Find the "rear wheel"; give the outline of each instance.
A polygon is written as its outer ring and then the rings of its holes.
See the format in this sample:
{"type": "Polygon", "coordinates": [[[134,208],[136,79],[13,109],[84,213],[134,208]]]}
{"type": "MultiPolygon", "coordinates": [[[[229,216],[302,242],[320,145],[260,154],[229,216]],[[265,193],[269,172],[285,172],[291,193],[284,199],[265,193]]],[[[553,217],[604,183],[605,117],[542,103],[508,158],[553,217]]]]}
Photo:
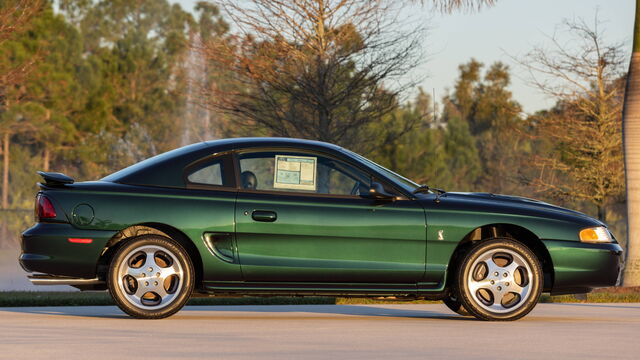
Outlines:
{"type": "Polygon", "coordinates": [[[530,249],[515,240],[503,238],[484,241],[472,247],[464,257],[457,271],[456,282],[456,295],[461,305],[471,314],[477,318],[485,320],[507,321],[519,319],[529,313],[536,305],[541,292],[543,276],[538,259],[530,249]]]}
{"type": "Polygon", "coordinates": [[[164,318],[170,316],[181,309],[189,298],[193,289],[194,280],[193,267],[186,251],[178,244],[168,238],[156,235],[145,235],[127,241],[116,253],[111,261],[108,273],[108,285],[110,293],[117,305],[126,313],[136,318],[155,319],[164,318]]]}

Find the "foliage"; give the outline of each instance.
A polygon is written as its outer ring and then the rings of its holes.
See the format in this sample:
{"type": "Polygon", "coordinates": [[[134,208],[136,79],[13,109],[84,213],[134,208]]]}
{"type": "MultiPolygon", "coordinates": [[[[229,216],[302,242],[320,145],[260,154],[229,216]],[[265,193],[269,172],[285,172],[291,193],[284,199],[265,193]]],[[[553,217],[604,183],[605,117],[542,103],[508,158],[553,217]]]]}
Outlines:
{"type": "Polygon", "coordinates": [[[468,125],[470,135],[464,135],[464,129],[459,129],[461,136],[473,137],[472,144],[466,139],[459,139],[457,149],[465,149],[459,153],[458,161],[453,164],[465,169],[463,181],[469,187],[479,188],[483,191],[494,192],[517,193],[520,187],[514,174],[521,154],[519,136],[514,136],[522,126],[521,107],[512,97],[511,92],[507,89],[510,83],[510,77],[507,66],[499,62],[493,64],[482,74],[483,64],[473,59],[459,67],[460,75],[455,84],[453,93],[446,98],[445,121],[452,122],[461,121],[468,125]],[[506,158],[504,154],[511,154],[506,158]]]}
{"type": "Polygon", "coordinates": [[[284,2],[278,1],[254,0],[250,1],[220,1],[226,13],[240,31],[230,36],[227,41],[209,41],[200,49],[213,64],[232,73],[239,86],[224,89],[217,86],[206,89],[209,106],[233,116],[234,123],[243,126],[256,126],[273,135],[317,139],[351,147],[360,150],[376,139],[365,132],[367,125],[378,120],[396,107],[396,97],[408,84],[392,89],[384,88],[383,82],[398,79],[417,64],[421,30],[406,32],[395,24],[400,8],[389,1],[336,0],[297,0],[284,2]]]}
{"type": "MultiPolygon", "coordinates": [[[[443,99],[444,107],[440,115],[428,109],[432,100],[421,91],[413,104],[407,104],[392,113],[395,126],[388,126],[389,129],[403,129],[402,123],[417,122],[417,127],[395,141],[389,143],[371,154],[376,160],[422,183],[451,190],[520,193],[518,178],[511,170],[518,167],[520,149],[525,146],[521,138],[512,135],[525,124],[520,115],[520,107],[507,89],[509,82],[508,68],[500,63],[493,64],[486,73],[482,75],[482,64],[472,59],[459,67],[460,75],[455,83],[454,91],[443,99]]],[[[386,134],[391,130],[379,131],[375,133],[386,134]]]]}
{"type": "MultiPolygon", "coordinates": [[[[0,85],[0,131],[3,137],[3,164],[8,180],[1,185],[10,211],[3,213],[1,244],[15,241],[17,234],[30,220],[37,170],[62,171],[80,180],[93,180],[159,152],[216,136],[265,135],[295,136],[335,142],[347,147],[421,183],[453,191],[483,191],[536,197],[607,219],[618,237],[623,234],[624,207],[619,203],[623,178],[620,162],[620,102],[625,72],[620,70],[616,45],[598,43],[605,56],[584,58],[595,76],[577,81],[581,88],[571,81],[538,83],[557,86],[550,95],[558,101],[554,107],[527,117],[509,90],[511,70],[501,61],[486,65],[472,59],[459,67],[459,76],[451,82],[451,92],[436,100],[423,90],[410,88],[415,82],[395,83],[418,62],[420,29],[406,34],[390,23],[401,2],[371,1],[221,1],[226,9],[209,2],[198,2],[194,15],[165,0],[116,1],[96,0],[62,0],[31,9],[24,6],[38,2],[0,0],[0,19],[17,15],[16,31],[0,36],[0,71],[23,69],[22,75],[0,85]],[[9,3],[22,5],[24,15],[7,11],[9,3]],[[302,4],[327,5],[302,14],[302,4]],[[400,95],[403,90],[415,90],[409,102],[400,95]],[[296,29],[287,24],[283,14],[294,16],[296,29]],[[243,13],[246,3],[261,5],[243,13]],[[258,11],[277,11],[268,18],[258,11]]],[[[473,4],[493,5],[493,1],[427,1],[439,10],[470,9],[473,4]]],[[[547,66],[558,58],[545,48],[547,66]]],[[[565,75],[583,67],[562,68],[565,75]]],[[[7,22],[0,22],[0,30],[8,29],[7,22]]]]}
{"type": "MultiPolygon", "coordinates": [[[[32,18],[40,11],[42,3],[40,0],[0,0],[0,45],[28,29],[32,18]]],[[[4,94],[3,88],[20,81],[28,71],[33,59],[29,59],[15,66],[6,66],[10,63],[4,59],[0,63],[0,100],[3,100],[4,94]]]]}

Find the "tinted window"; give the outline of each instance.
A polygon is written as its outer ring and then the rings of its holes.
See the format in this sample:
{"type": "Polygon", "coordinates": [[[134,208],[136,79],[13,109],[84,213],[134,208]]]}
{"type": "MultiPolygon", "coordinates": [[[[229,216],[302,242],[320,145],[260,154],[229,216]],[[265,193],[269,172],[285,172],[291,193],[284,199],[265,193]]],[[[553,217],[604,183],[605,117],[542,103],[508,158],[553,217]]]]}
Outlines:
{"type": "Polygon", "coordinates": [[[371,178],[365,173],[341,161],[313,154],[285,152],[261,152],[244,154],[240,155],[241,186],[246,189],[273,191],[285,191],[307,193],[342,195],[358,195],[362,185],[368,188],[371,178]]]}
{"type": "Polygon", "coordinates": [[[216,185],[223,186],[222,168],[222,164],[219,160],[217,162],[206,165],[194,171],[187,176],[188,181],[192,183],[201,184],[212,185],[216,185]]]}

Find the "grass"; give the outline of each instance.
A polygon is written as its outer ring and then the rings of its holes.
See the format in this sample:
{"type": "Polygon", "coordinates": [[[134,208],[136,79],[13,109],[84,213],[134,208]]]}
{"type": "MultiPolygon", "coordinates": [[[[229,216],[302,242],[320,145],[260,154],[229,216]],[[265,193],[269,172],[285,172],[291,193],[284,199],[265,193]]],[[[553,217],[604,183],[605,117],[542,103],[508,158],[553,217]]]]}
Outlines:
{"type": "MultiPolygon", "coordinates": [[[[0,291],[0,307],[25,307],[48,306],[82,306],[115,305],[107,292],[40,292],[18,291],[0,291]]],[[[350,298],[316,297],[240,297],[236,298],[220,297],[197,297],[189,300],[189,305],[290,305],[313,304],[423,304],[438,303],[438,301],[417,300],[413,301],[404,301],[389,299],[350,298]]],[[[585,295],[568,295],[556,296],[542,295],[540,299],[541,303],[631,303],[640,302],[640,288],[611,288],[599,290],[585,295]]]]}
{"type": "Polygon", "coordinates": [[[114,305],[108,293],[104,292],[40,292],[18,291],[4,291],[0,293],[0,307],[19,307],[42,306],[81,306],[104,305],[114,305]]]}
{"type": "Polygon", "coordinates": [[[571,295],[551,296],[545,295],[541,296],[540,302],[545,303],[635,303],[640,302],[640,293],[591,293],[581,296],[571,295]]]}

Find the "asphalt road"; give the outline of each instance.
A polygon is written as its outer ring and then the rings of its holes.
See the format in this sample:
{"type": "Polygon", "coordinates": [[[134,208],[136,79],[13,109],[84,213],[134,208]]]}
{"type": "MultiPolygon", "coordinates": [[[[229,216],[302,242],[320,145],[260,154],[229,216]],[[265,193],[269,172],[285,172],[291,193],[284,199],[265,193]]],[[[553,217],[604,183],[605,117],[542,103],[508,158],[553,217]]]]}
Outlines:
{"type": "Polygon", "coordinates": [[[157,359],[161,358],[264,359],[477,359],[640,359],[640,304],[540,304],[525,319],[508,323],[483,322],[454,315],[442,305],[407,305],[216,306],[188,307],[169,319],[144,321],[128,318],[115,307],[0,308],[0,359],[157,359]]]}

